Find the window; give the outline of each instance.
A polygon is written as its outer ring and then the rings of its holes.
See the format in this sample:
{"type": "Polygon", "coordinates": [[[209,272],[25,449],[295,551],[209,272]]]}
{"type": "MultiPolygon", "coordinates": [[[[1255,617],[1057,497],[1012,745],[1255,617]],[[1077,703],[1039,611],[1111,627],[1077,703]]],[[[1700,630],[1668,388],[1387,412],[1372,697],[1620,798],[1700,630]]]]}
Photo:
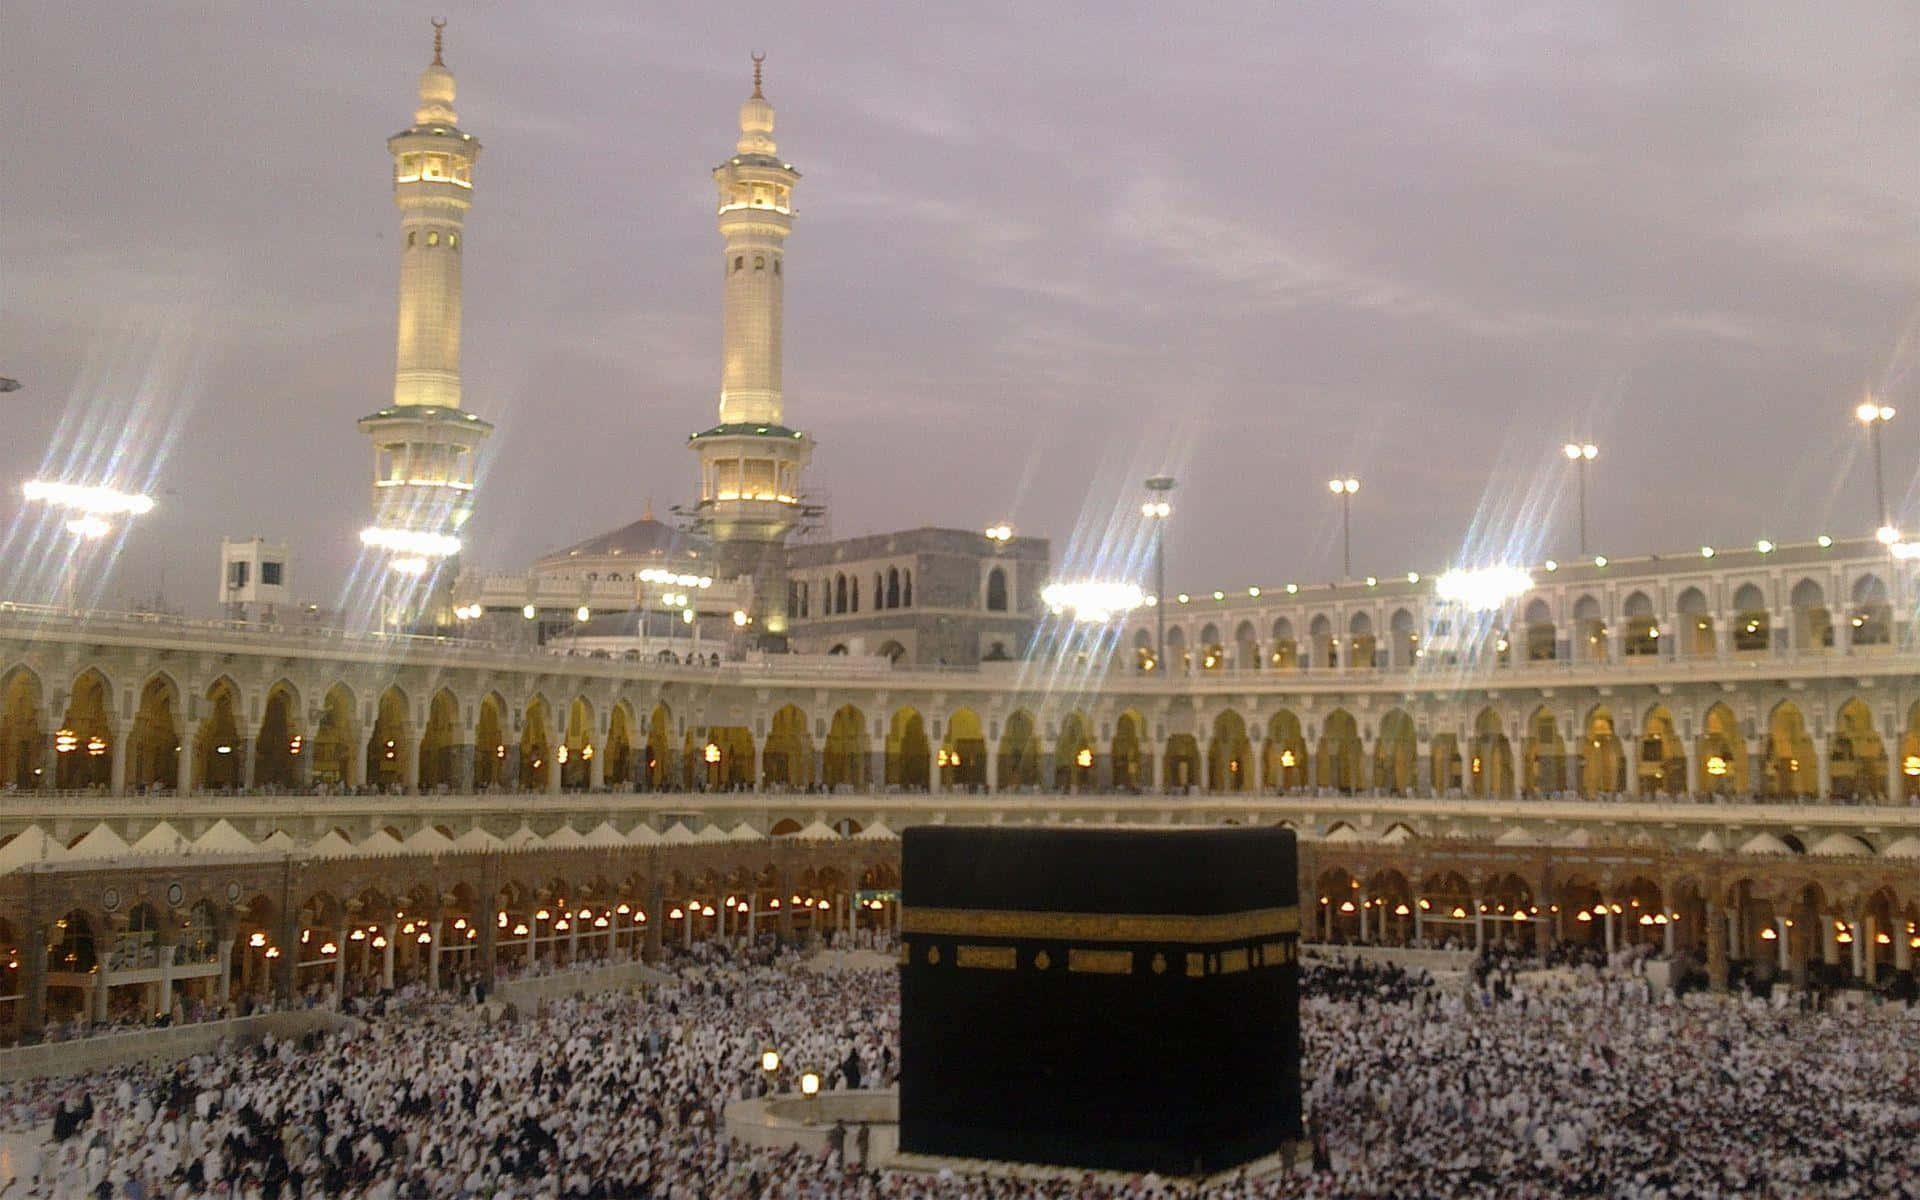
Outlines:
{"type": "Polygon", "coordinates": [[[733,263],[733,269],[737,271],[744,269],[744,256],[736,256],[733,263]]]}
{"type": "Polygon", "coordinates": [[[776,275],[782,275],[781,257],[775,257],[773,261],[773,273],[776,275]]]}
{"type": "Polygon", "coordinates": [[[860,605],[859,578],[855,576],[850,579],[849,593],[850,603],[849,611],[858,613],[860,605]]]}
{"type": "Polygon", "coordinates": [[[407,246],[414,247],[417,243],[417,231],[409,231],[407,235],[407,246]]]}
{"type": "Polygon", "coordinates": [[[754,269],[757,271],[765,269],[766,262],[764,255],[756,255],[754,258],[754,269]]]}
{"type": "Polygon", "coordinates": [[[886,608],[895,609],[901,607],[901,599],[900,574],[897,568],[889,568],[887,573],[886,608]]]}
{"type": "Polygon", "coordinates": [[[912,608],[913,603],[911,570],[907,569],[903,574],[902,607],[912,608]]]}
{"type": "Polygon", "coordinates": [[[457,249],[459,245],[459,234],[450,232],[447,236],[447,243],[449,247],[457,249]]]}
{"type": "Polygon", "coordinates": [[[440,235],[438,231],[429,231],[427,235],[427,245],[432,246],[437,246],[440,241],[440,235]]]}
{"type": "Polygon", "coordinates": [[[1007,582],[1004,570],[999,567],[994,567],[988,576],[986,595],[986,607],[988,611],[1004,612],[1008,610],[1007,582]]]}
{"type": "Polygon", "coordinates": [[[245,560],[228,563],[228,585],[230,589],[240,589],[247,586],[249,574],[249,565],[245,560]]]}
{"type": "Polygon", "coordinates": [[[847,601],[848,597],[846,576],[836,576],[834,588],[834,612],[843,613],[848,611],[847,601]]]}
{"type": "Polygon", "coordinates": [[[277,562],[261,562],[261,584],[268,586],[280,586],[283,581],[284,564],[277,562]]]}

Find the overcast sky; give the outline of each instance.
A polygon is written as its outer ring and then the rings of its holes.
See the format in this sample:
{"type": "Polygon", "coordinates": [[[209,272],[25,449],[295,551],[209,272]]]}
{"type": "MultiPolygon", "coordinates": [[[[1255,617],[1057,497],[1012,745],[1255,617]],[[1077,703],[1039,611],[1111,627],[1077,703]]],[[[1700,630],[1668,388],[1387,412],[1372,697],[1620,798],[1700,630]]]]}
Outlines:
{"type": "MultiPolygon", "coordinates": [[[[369,510],[371,451],[353,421],[390,400],[398,242],[384,137],[409,123],[434,13],[444,11],[462,126],[483,142],[464,257],[466,406],[494,422],[469,561],[501,568],[690,496],[697,475],[684,436],[711,423],[717,396],[720,274],[709,169],[731,151],[752,48],[764,49],[781,153],[802,172],[787,263],[786,419],[819,439],[810,482],[829,496],[835,535],[935,524],[974,530],[1004,517],[1070,561],[1138,505],[1138,479],[1161,469],[1179,476],[1169,582],[1191,590],[1329,579],[1339,570],[1339,514],[1326,478],[1355,474],[1354,570],[1386,575],[1479,556],[1571,554],[1573,486],[1559,443],[1591,439],[1593,547],[1618,556],[1871,529],[1870,465],[1851,409],[1868,387],[1904,410],[1886,432],[1888,491],[1919,521],[1920,397],[1910,343],[1920,305],[1920,13],[1914,4],[1087,4],[280,3],[78,4],[15,0],[0,45],[8,149],[0,177],[0,375],[12,375],[0,478],[75,471],[160,489],[161,507],[127,542],[109,600],[165,589],[175,603],[210,608],[221,534],[287,539],[302,597],[336,595],[369,510]]],[[[16,594],[48,551],[16,519],[6,568],[16,594]]]]}

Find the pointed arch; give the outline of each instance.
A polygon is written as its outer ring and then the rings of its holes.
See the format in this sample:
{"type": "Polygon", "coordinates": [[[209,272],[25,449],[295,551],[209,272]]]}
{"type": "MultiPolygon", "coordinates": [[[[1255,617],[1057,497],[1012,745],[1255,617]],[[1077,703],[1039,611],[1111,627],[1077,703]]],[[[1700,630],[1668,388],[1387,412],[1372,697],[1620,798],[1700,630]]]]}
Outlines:
{"type": "Polygon", "coordinates": [[[1363,750],[1356,719],[1343,708],[1332,710],[1323,722],[1318,753],[1318,786],[1346,792],[1356,791],[1365,786],[1361,775],[1363,767],[1363,750]]]}
{"type": "Polygon", "coordinates": [[[1417,733],[1412,717],[1402,709],[1396,707],[1383,714],[1377,732],[1372,767],[1372,785],[1375,789],[1404,794],[1413,791],[1417,784],[1417,733]]]}
{"type": "Polygon", "coordinates": [[[414,751],[408,696],[396,685],[389,685],[380,695],[375,710],[375,722],[366,746],[365,778],[369,785],[385,790],[407,784],[409,759],[414,751]]]}
{"type": "Polygon", "coordinates": [[[553,741],[550,731],[549,705],[542,694],[536,693],[528,700],[524,712],[519,748],[519,762],[516,777],[522,790],[539,793],[548,791],[549,770],[553,755],[553,741]]]}
{"type": "Polygon", "coordinates": [[[1558,657],[1557,629],[1552,616],[1552,609],[1544,598],[1536,597],[1527,604],[1524,616],[1524,633],[1525,655],[1527,661],[1551,661],[1558,657]]]}
{"type": "Polygon", "coordinates": [[[1733,649],[1740,653],[1755,653],[1768,651],[1771,647],[1771,617],[1762,588],[1755,583],[1749,582],[1737,587],[1733,597],[1733,649]]]}
{"type": "Polygon", "coordinates": [[[831,719],[822,757],[823,778],[828,787],[864,788],[870,784],[868,721],[863,711],[849,703],[836,710],[831,719]]]}
{"type": "Polygon", "coordinates": [[[1051,791],[1064,792],[1086,791],[1093,787],[1094,765],[1098,760],[1093,748],[1093,730],[1085,714],[1076,709],[1060,719],[1060,735],[1053,740],[1052,772],[1044,772],[1040,783],[1051,791]]]}
{"type": "Polygon", "coordinates": [[[590,786],[592,760],[601,748],[595,745],[596,713],[591,702],[585,695],[576,695],[569,704],[565,732],[555,752],[561,774],[561,786],[563,791],[584,791],[590,786]]]}
{"type": "Polygon", "coordinates": [[[26,666],[16,666],[9,671],[0,686],[0,781],[24,791],[42,787],[47,764],[42,761],[46,738],[42,723],[44,692],[39,676],[26,666]]]}
{"type": "Polygon", "coordinates": [[[663,701],[655,705],[648,720],[645,777],[649,790],[670,790],[685,786],[679,753],[672,735],[673,718],[671,710],[663,701]]]}
{"type": "Polygon", "coordinates": [[[1279,709],[1268,719],[1263,749],[1263,781],[1267,790],[1285,792],[1307,787],[1310,771],[1310,758],[1299,718],[1290,709],[1279,709]]]}
{"type": "MultiPolygon", "coordinates": [[[[496,692],[489,692],[480,702],[474,728],[474,774],[476,787],[488,790],[510,786],[510,770],[507,706],[503,697],[496,692]]],[[[517,766],[517,757],[510,761],[517,766]]]]}
{"type": "Polygon", "coordinates": [[[1109,752],[1110,768],[1113,784],[1117,789],[1136,792],[1151,783],[1153,776],[1151,757],[1146,751],[1147,743],[1144,720],[1137,710],[1127,709],[1115,718],[1109,752]]]}
{"type": "Polygon", "coordinates": [[[1475,721],[1472,754],[1467,766],[1473,794],[1480,797],[1507,798],[1515,795],[1515,777],[1513,751],[1499,713],[1490,706],[1481,710],[1475,721]]]}
{"type": "Polygon", "coordinates": [[[1837,711],[1829,751],[1829,784],[1831,797],[1859,802],[1877,802],[1886,798],[1886,752],[1869,707],[1857,696],[1846,701],[1837,711]]]}
{"type": "Polygon", "coordinates": [[[1763,795],[1778,798],[1812,797],[1818,790],[1818,767],[1815,744],[1808,731],[1804,715],[1793,701],[1781,701],[1768,714],[1768,728],[1760,789],[1763,795]]]}
{"type": "Polygon", "coordinates": [[[1749,794],[1748,757],[1745,739],[1735,714],[1725,703],[1715,703],[1704,714],[1696,753],[1700,768],[1700,790],[1710,795],[1727,796],[1743,796],[1749,794]]]}
{"type": "Polygon", "coordinates": [[[797,705],[787,704],[778,709],[772,716],[762,755],[763,773],[766,783],[782,788],[800,791],[812,786],[816,774],[813,748],[806,714],[797,705]]]}
{"type": "Polygon", "coordinates": [[[166,672],[156,672],[143,683],[127,749],[126,780],[129,788],[174,787],[178,782],[178,775],[180,690],[176,682],[166,672]]]}
{"type": "Polygon", "coordinates": [[[1002,791],[1023,788],[1039,787],[1041,747],[1035,717],[1026,708],[1018,708],[1007,717],[999,744],[997,788],[1002,791]]]}
{"type": "Polygon", "coordinates": [[[630,702],[622,699],[615,702],[609,710],[608,730],[604,750],[603,783],[610,788],[623,791],[631,791],[634,780],[634,751],[635,729],[634,715],[630,702]]]}
{"type": "Polygon", "coordinates": [[[193,751],[195,758],[194,778],[201,790],[230,791],[240,789],[243,781],[243,763],[247,749],[241,731],[243,704],[240,686],[228,675],[221,675],[206,690],[207,713],[200,721],[193,751]]]}
{"type": "Polygon", "coordinates": [[[456,790],[464,784],[461,774],[463,745],[459,702],[450,689],[441,687],[430,700],[426,726],[422,733],[418,752],[417,779],[420,790],[425,793],[441,789],[456,790]]]}
{"type": "Polygon", "coordinates": [[[987,750],[982,723],[976,712],[970,708],[963,707],[953,711],[946,720],[943,741],[936,764],[942,773],[942,787],[949,790],[970,791],[987,787],[987,750]]]}
{"type": "Polygon", "coordinates": [[[1624,746],[1616,732],[1611,710],[1605,705],[1597,705],[1589,713],[1586,720],[1579,787],[1582,795],[1590,798],[1624,791],[1626,786],[1624,746]]]}
{"type": "Polygon", "coordinates": [[[1688,784],[1688,759],[1684,745],[1678,734],[1670,711],[1663,704],[1655,704],[1647,711],[1642,727],[1640,761],[1641,791],[1648,794],[1685,794],[1688,784]]]}
{"type": "Polygon", "coordinates": [[[1528,720],[1523,751],[1524,787],[1531,794],[1549,794],[1561,791],[1565,786],[1566,747],[1560,735],[1557,719],[1545,705],[1536,708],[1528,720]]]}
{"type": "Polygon", "coordinates": [[[885,782],[888,787],[916,792],[926,791],[929,787],[932,752],[924,720],[915,708],[908,706],[895,710],[889,721],[885,752],[885,782]]]}
{"type": "Polygon", "coordinates": [[[113,722],[111,685],[102,671],[89,667],[73,681],[66,709],[56,736],[56,786],[67,789],[105,788],[111,784],[111,755],[117,748],[112,745],[116,733],[113,722]]]}
{"type": "Polygon", "coordinates": [[[1208,772],[1207,785],[1210,791],[1234,793],[1249,790],[1252,776],[1252,750],[1244,720],[1236,711],[1229,709],[1217,715],[1213,722],[1208,748],[1208,772]]]}
{"type": "Polygon", "coordinates": [[[314,734],[312,769],[315,782],[348,787],[358,786],[362,779],[363,759],[360,752],[358,734],[358,700],[351,688],[344,681],[334,683],[323,695],[320,718],[314,734]]]}
{"type": "Polygon", "coordinates": [[[253,744],[254,779],[257,786],[272,788],[298,788],[304,781],[301,769],[310,759],[312,753],[305,727],[304,713],[299,691],[289,680],[282,678],[270,685],[265,694],[261,718],[253,744]]]}

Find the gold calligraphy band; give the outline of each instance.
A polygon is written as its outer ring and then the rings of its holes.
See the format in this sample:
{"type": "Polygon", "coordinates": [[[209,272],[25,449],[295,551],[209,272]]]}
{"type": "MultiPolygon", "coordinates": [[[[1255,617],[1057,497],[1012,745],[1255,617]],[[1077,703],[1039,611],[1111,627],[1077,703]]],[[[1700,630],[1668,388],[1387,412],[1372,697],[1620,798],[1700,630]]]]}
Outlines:
{"type": "Polygon", "coordinates": [[[1156,943],[1220,943],[1295,934],[1299,931],[1298,907],[1272,908],[1210,915],[1146,914],[1104,914],[917,907],[901,911],[901,931],[906,934],[1091,942],[1156,943]]]}

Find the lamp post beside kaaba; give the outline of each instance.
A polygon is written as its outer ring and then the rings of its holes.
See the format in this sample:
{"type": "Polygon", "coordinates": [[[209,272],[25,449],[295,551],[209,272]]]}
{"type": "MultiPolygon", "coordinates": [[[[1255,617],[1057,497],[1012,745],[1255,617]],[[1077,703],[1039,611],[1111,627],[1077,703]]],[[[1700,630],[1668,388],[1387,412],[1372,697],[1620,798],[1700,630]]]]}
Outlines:
{"type": "Polygon", "coordinates": [[[1149,830],[938,826],[911,828],[902,834],[900,1150],[906,1155],[969,1158],[1175,1175],[1213,1174],[1283,1151],[1300,1137],[1297,849],[1292,831],[1276,828],[1149,830]]]}

